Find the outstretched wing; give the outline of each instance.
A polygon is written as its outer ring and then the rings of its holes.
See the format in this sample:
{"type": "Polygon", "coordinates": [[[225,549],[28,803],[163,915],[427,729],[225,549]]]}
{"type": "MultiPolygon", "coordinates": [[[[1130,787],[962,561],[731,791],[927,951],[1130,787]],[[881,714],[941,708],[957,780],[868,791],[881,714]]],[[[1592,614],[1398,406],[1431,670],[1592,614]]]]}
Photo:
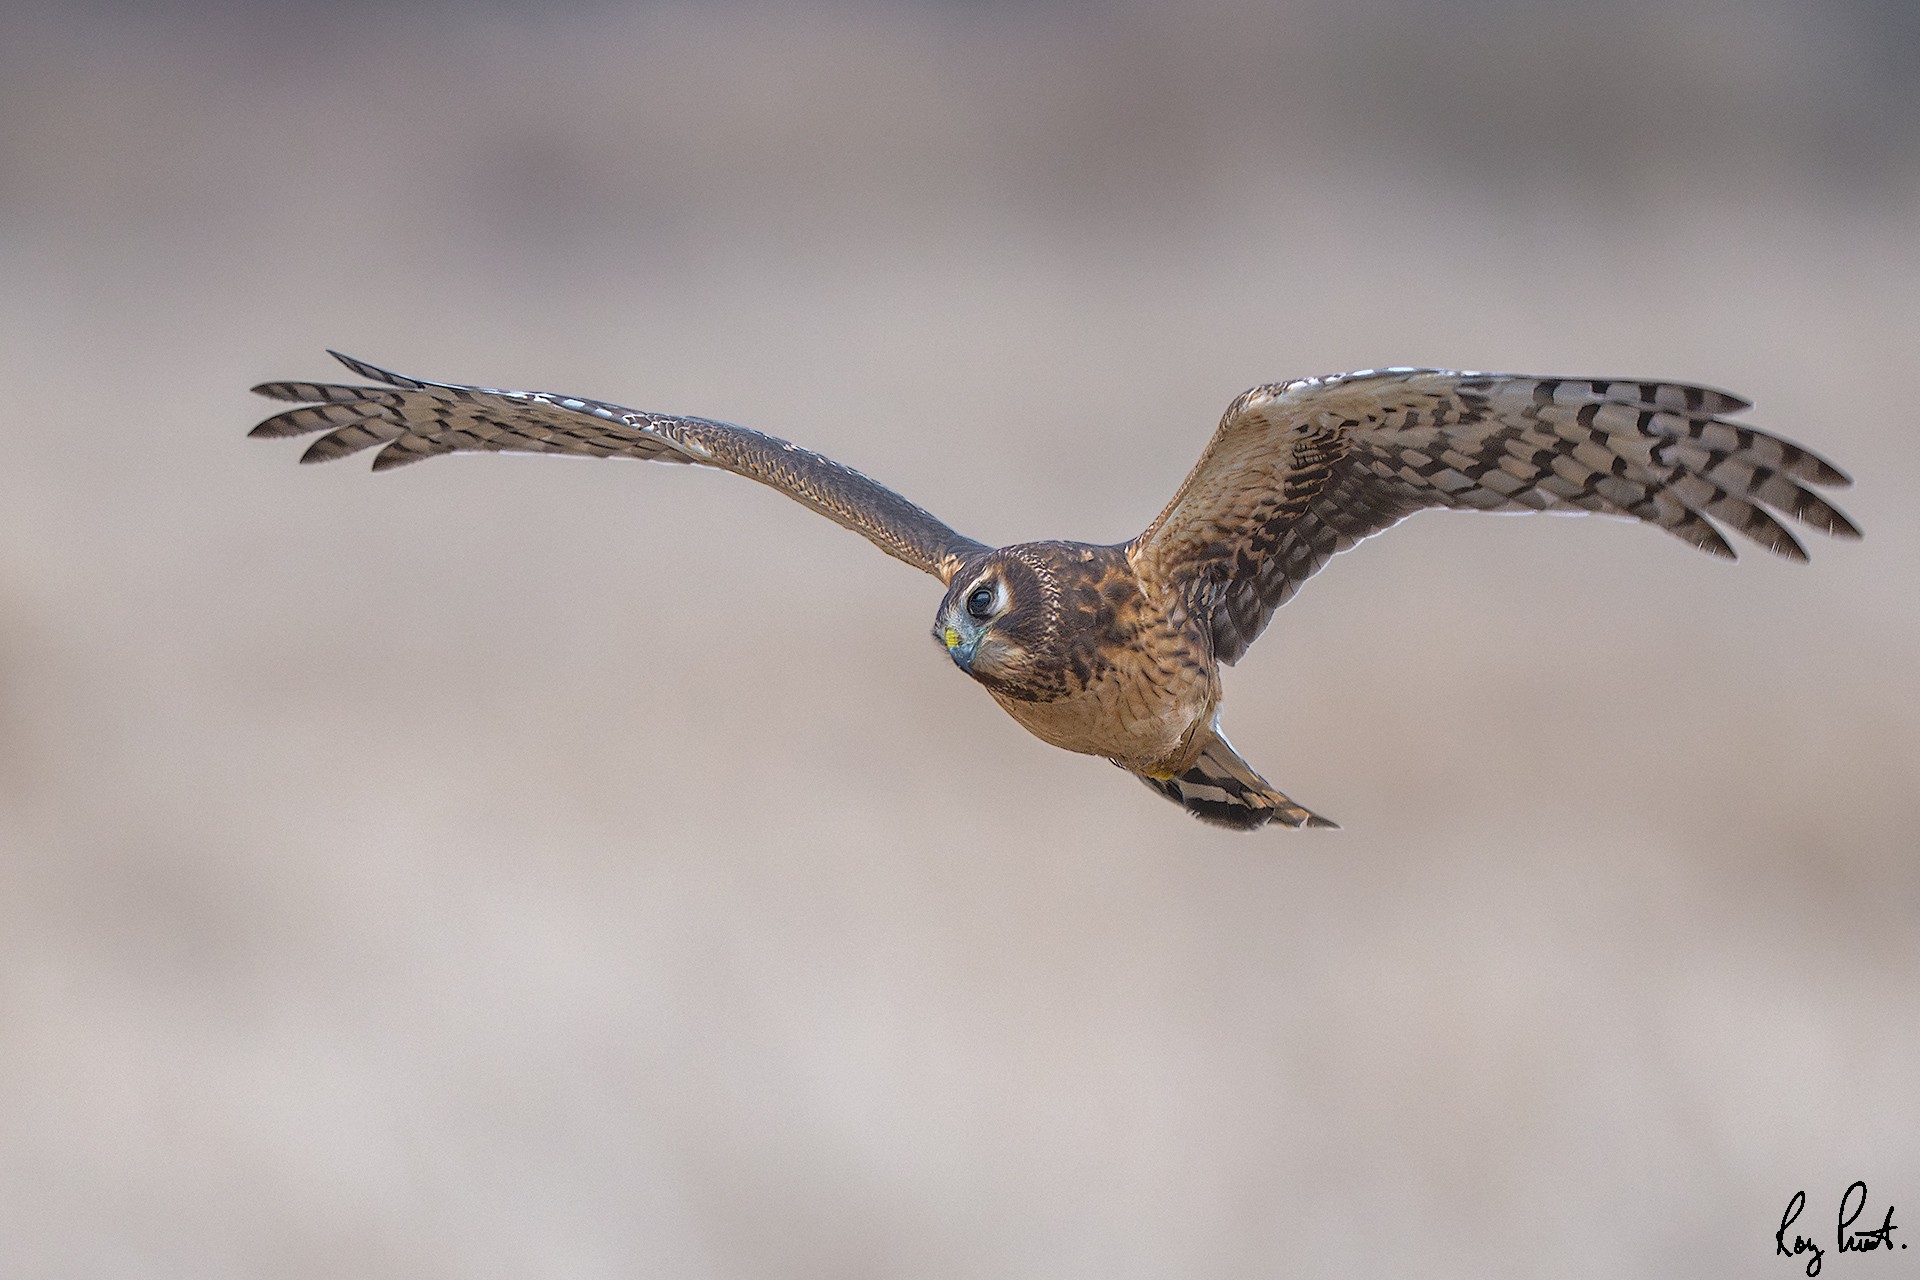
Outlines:
{"type": "Polygon", "coordinates": [[[1334,554],[1424,508],[1605,513],[1654,523],[1716,556],[1735,557],[1716,520],[1783,557],[1804,561],[1807,553],[1774,513],[1782,513],[1829,534],[1857,539],[1860,533],[1845,515],[1804,486],[1849,484],[1841,471],[1798,445],[1727,419],[1750,404],[1725,392],[1683,384],[1390,368],[1253,388],[1231,404],[1208,447],[1167,508],[1127,549],[1142,580],[1210,615],[1216,657],[1231,664],[1245,652],[1278,607],[1334,554]]]}
{"type": "Polygon", "coordinates": [[[718,467],[766,484],[869,540],[889,554],[946,581],[962,561],[986,548],[954,531],[921,508],[855,470],[777,438],[737,426],[703,419],[656,414],[576,397],[435,383],[405,377],[330,351],[351,370],[381,387],[274,381],[253,388],[256,394],[308,404],[265,420],[249,433],[256,437],[282,437],[325,431],[306,451],[301,462],[327,461],[381,444],[372,467],[378,471],[454,451],[504,451],[636,458],[718,467]]]}

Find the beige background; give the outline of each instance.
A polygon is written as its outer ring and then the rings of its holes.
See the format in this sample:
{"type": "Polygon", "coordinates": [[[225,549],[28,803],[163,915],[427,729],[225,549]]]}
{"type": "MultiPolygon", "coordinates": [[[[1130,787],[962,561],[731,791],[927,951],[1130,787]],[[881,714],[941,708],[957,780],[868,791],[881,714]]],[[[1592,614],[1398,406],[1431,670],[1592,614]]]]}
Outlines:
{"type": "MultiPolygon", "coordinates": [[[[1822,1238],[1852,1178],[1920,1240],[1920,457],[1913,405],[1920,339],[1920,29],[1898,4],[1292,4],[764,7],[76,7],[0,17],[0,1272],[10,1276],[543,1277],[1795,1276],[1771,1235],[1796,1188],[1822,1238]],[[1017,731],[925,638],[939,588],[771,493],[715,473],[518,458],[453,458],[375,479],[360,462],[302,470],[295,445],[246,442],[256,380],[331,375],[326,345],[428,377],[561,390],[760,425],[862,467],[982,539],[1129,537],[1177,484],[1227,400],[1253,382],[1392,362],[1702,379],[1756,399],[1753,417],[1849,467],[1863,545],[1809,538],[1814,564],[1718,563],[1652,531],[1606,521],[1422,516],[1313,581],[1229,681],[1228,730],[1279,786],[1346,825],[1338,834],[1212,832],[1097,761],[1056,753],[1017,731]]],[[[1832,1280],[1920,1276],[1912,1253],[1827,1259],[1832,1280]]]]}

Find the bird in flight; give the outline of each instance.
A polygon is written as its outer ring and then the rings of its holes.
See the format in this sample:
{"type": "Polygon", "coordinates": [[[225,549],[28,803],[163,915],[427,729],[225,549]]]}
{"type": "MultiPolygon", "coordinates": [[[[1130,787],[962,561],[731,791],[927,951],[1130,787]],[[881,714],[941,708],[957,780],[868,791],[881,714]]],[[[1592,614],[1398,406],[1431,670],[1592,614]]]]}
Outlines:
{"type": "Polygon", "coordinates": [[[932,633],[955,664],[1033,735],[1066,750],[1104,757],[1201,819],[1231,828],[1333,826],[1271,786],[1239,756],[1220,730],[1221,666],[1238,662],[1275,613],[1331,556],[1425,508],[1602,513],[1649,522],[1718,557],[1736,556],[1716,522],[1790,560],[1808,558],[1779,515],[1835,536],[1859,538],[1853,522],[1808,487],[1848,485],[1843,472],[1798,444],[1730,420],[1750,403],[1712,388],[1665,382],[1389,368],[1253,387],[1232,402],[1197,463],[1163,511],[1135,539],[1116,546],[1050,540],[991,547],[960,534],[906,499],[849,467],[770,435],[717,421],[639,411],[585,398],[421,381],[330,352],[369,385],[270,381],[255,392],[302,405],[261,422],[250,434],[270,438],[322,432],[300,461],[330,461],[376,445],[375,471],[461,450],[636,458],[721,468],[768,485],[944,583],[932,633]]]}

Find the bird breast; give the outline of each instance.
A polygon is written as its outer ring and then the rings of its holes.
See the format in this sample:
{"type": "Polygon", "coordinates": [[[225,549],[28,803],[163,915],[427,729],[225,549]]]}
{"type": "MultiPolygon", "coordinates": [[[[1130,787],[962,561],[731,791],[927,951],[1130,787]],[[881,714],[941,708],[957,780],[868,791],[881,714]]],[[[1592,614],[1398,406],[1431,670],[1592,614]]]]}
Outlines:
{"type": "Polygon", "coordinates": [[[1162,777],[1183,771],[1197,753],[1198,728],[1210,723],[1219,699],[1219,684],[1203,632],[1193,625],[1180,626],[1144,594],[1123,561],[1062,587],[1060,621],[1065,653],[1064,694],[1029,702],[994,691],[995,700],[1021,725],[1047,743],[1070,751],[1106,757],[1133,771],[1162,777]]]}

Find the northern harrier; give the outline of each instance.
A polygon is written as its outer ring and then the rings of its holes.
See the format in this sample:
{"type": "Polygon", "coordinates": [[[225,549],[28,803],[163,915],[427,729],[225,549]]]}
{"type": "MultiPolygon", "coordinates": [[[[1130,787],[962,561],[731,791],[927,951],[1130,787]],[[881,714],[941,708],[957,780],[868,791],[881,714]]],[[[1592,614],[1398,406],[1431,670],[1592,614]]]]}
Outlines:
{"type": "Polygon", "coordinates": [[[375,471],[450,452],[479,450],[629,457],[719,467],[767,484],[946,584],[932,632],[956,664],[1036,737],[1067,750],[1105,757],[1204,820],[1235,828],[1334,825],[1279,793],[1240,758],[1219,730],[1220,665],[1237,663],[1280,606],[1333,555],[1425,508],[1591,512],[1642,519],[1728,560],[1736,555],[1713,520],[1791,560],[1807,557],[1776,511],[1833,536],[1859,537],[1848,517],[1806,487],[1848,485],[1839,469],[1794,443],[1728,420],[1750,403],[1714,389],[1675,383],[1404,369],[1371,370],[1256,387],[1233,401],[1201,458],[1167,506],[1137,538],[1118,546],[1049,541],[988,548],[851,468],[776,438],[722,422],[637,411],[583,398],[433,383],[398,375],[334,353],[349,369],[378,387],[273,381],[254,390],[274,399],[307,404],[263,421],[251,435],[276,438],[323,430],[301,461],[332,460],[378,444],[375,471]]]}

